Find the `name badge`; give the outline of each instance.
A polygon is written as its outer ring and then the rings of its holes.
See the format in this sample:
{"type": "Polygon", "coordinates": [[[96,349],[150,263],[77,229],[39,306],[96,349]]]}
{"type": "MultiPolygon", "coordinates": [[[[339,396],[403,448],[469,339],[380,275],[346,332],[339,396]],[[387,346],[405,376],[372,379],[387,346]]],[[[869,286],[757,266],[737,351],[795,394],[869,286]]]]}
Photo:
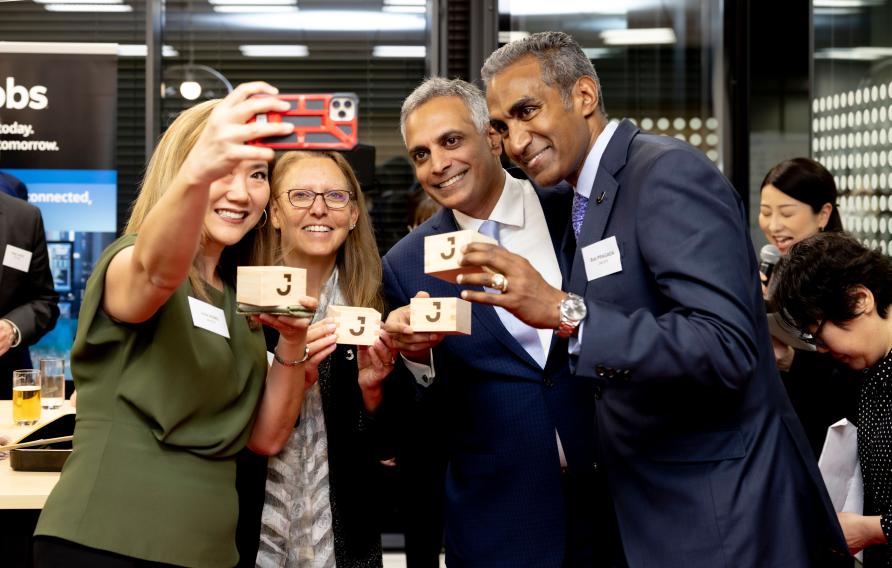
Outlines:
{"type": "Polygon", "coordinates": [[[188,297],[193,322],[195,326],[212,332],[227,338],[230,338],[226,322],[225,313],[222,309],[199,300],[192,297],[188,297]]]}
{"type": "Polygon", "coordinates": [[[615,236],[613,236],[582,248],[581,253],[583,258],[587,279],[589,281],[622,271],[620,252],[618,246],[615,236]]]}
{"type": "Polygon", "coordinates": [[[4,265],[23,272],[28,272],[32,256],[32,252],[11,245],[7,245],[2,264],[4,265]]]}

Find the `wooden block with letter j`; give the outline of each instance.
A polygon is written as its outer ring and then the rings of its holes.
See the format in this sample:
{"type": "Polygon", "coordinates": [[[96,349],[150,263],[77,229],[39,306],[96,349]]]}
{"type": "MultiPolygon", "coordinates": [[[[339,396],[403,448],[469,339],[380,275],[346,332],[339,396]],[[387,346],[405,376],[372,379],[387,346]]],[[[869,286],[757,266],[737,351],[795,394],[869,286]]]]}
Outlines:
{"type": "Polygon", "coordinates": [[[306,269],[280,266],[238,266],[237,271],[237,303],[255,306],[286,306],[299,304],[299,298],[306,295],[306,269]]]}
{"type": "Polygon", "coordinates": [[[378,338],[381,327],[381,313],[371,308],[329,305],[325,316],[334,318],[337,325],[336,334],[337,338],[336,343],[354,345],[373,345],[378,338]]]}
{"type": "Polygon", "coordinates": [[[494,239],[472,230],[463,230],[425,237],[424,254],[424,269],[426,274],[454,283],[457,275],[484,272],[482,267],[463,267],[459,264],[463,256],[461,250],[464,246],[473,242],[481,242],[491,244],[499,244],[494,239]]]}
{"type": "Polygon", "coordinates": [[[447,297],[443,298],[412,298],[410,302],[410,325],[414,332],[431,332],[456,335],[458,334],[467,335],[471,334],[471,317],[472,307],[470,302],[454,297],[447,297]]]}

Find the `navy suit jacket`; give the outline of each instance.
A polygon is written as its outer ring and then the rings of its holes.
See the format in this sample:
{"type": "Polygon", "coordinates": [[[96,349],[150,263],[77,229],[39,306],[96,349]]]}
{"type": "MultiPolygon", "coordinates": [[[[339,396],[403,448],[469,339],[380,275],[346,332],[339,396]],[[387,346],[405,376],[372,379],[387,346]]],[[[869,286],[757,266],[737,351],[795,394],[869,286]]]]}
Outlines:
{"type": "MultiPolygon", "coordinates": [[[[569,290],[584,297],[588,308],[578,356],[570,357],[576,376],[590,378],[597,384],[596,427],[600,461],[605,464],[628,564],[632,567],[811,567],[833,565],[843,558],[844,540],[808,443],[786,395],[776,369],[744,206],[738,194],[701,152],[675,139],[642,133],[630,122],[622,121],[608,145],[597,172],[571,269],[569,290]],[[616,236],[622,263],[622,271],[588,281],[583,258],[586,245],[616,236]]],[[[568,233],[563,246],[573,248],[574,238],[568,233]]]]}
{"type": "MultiPolygon", "coordinates": [[[[492,306],[472,305],[472,335],[447,337],[434,349],[435,384],[429,387],[444,397],[448,422],[444,426],[449,461],[446,483],[446,537],[447,563],[451,566],[474,566],[497,568],[577,566],[590,563],[593,531],[568,537],[579,544],[564,564],[567,533],[561,475],[555,430],[559,433],[570,471],[564,479],[585,490],[591,489],[593,400],[590,381],[570,375],[566,341],[553,340],[544,371],[506,330],[492,306]]],[[[395,245],[383,259],[385,293],[391,309],[405,305],[422,289],[434,297],[456,297],[464,287],[425,275],[423,263],[424,237],[459,230],[451,210],[443,209],[395,245]]],[[[565,190],[538,194],[548,220],[562,219],[549,225],[553,243],[560,244],[568,219],[562,212],[569,211],[571,194],[565,190]]],[[[581,495],[582,502],[572,504],[579,510],[570,532],[584,531],[595,508],[581,495]]],[[[398,368],[413,382],[407,370],[398,368]]]]}
{"type": "Polygon", "coordinates": [[[0,264],[0,319],[8,319],[17,325],[23,337],[19,346],[8,351],[0,357],[0,398],[12,398],[12,371],[19,369],[33,368],[28,348],[54,327],[59,316],[58,295],[54,289],[53,280],[49,265],[45,232],[39,209],[25,201],[0,192],[0,262],[9,244],[32,253],[28,272],[0,264]]]}

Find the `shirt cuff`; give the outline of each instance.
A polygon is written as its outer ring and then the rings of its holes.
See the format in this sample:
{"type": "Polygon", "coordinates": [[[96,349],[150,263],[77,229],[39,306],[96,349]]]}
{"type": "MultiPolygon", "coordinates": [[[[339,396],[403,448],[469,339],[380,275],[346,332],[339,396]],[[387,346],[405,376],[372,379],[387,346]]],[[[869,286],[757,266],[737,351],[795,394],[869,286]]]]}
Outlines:
{"type": "Polygon", "coordinates": [[[406,367],[414,377],[417,383],[418,384],[423,387],[428,387],[432,384],[435,377],[435,372],[433,358],[433,350],[430,350],[430,365],[415,362],[408,359],[401,354],[401,356],[406,367]]]}
{"type": "Polygon", "coordinates": [[[577,333],[569,337],[568,350],[569,354],[574,355],[579,355],[581,351],[581,344],[584,326],[585,322],[582,320],[577,328],[577,333]]]}
{"type": "Polygon", "coordinates": [[[21,331],[20,330],[15,323],[8,319],[3,319],[2,321],[7,323],[11,326],[13,330],[13,334],[16,339],[15,342],[11,343],[10,348],[18,347],[21,343],[22,339],[21,331]]]}

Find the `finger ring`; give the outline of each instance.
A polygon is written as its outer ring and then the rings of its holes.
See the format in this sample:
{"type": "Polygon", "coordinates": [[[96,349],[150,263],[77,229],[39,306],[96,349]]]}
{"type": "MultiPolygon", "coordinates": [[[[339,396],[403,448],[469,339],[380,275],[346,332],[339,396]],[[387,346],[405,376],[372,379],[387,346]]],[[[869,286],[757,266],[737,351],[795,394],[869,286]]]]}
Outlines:
{"type": "Polygon", "coordinates": [[[499,273],[497,273],[492,276],[491,283],[491,287],[499,290],[503,293],[506,293],[508,288],[508,281],[507,277],[499,273]]]}

